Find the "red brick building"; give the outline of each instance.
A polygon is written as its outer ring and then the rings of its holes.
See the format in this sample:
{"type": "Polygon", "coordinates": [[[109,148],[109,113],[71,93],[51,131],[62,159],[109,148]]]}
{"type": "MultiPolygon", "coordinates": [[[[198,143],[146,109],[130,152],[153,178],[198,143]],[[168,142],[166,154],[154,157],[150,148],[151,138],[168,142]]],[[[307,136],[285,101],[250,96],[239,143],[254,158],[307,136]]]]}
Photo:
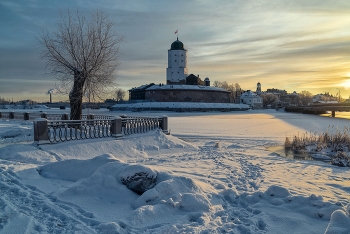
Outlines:
{"type": "Polygon", "coordinates": [[[193,85],[155,85],[146,89],[145,95],[145,99],[150,101],[159,102],[195,102],[218,103],[230,103],[229,91],[221,88],[207,86],[193,85]]]}

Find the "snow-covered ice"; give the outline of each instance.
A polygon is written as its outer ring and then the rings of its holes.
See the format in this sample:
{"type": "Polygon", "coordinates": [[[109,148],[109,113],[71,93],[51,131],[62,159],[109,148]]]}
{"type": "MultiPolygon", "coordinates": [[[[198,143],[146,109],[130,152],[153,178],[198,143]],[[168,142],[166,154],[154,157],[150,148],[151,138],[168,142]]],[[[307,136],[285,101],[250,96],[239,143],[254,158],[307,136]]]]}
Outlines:
{"type": "Polygon", "coordinates": [[[131,135],[116,140],[112,138],[76,141],[37,146],[33,144],[32,122],[0,120],[0,233],[328,233],[350,233],[350,176],[349,169],[335,166],[319,161],[301,161],[287,159],[267,150],[267,146],[282,145],[286,137],[307,132],[323,132],[332,124],[341,129],[349,124],[349,120],[290,113],[272,110],[221,113],[109,112],[114,115],[120,114],[145,116],[168,115],[171,135],[165,135],[160,131],[131,135]],[[155,181],[141,196],[127,188],[124,182],[136,175],[145,175],[155,181]]]}

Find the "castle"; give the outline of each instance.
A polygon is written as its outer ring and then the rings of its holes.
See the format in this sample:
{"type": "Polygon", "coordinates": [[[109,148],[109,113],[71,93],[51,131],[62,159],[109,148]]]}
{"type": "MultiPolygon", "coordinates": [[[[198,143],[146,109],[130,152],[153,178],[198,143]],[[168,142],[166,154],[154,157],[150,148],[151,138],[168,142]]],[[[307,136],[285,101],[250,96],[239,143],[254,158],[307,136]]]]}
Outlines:
{"type": "Polygon", "coordinates": [[[187,62],[187,51],[185,48],[183,43],[177,39],[177,40],[172,43],[170,48],[168,51],[168,66],[166,69],[166,84],[161,84],[157,85],[153,83],[148,84],[133,88],[129,90],[129,100],[134,101],[138,101],[145,100],[153,102],[194,102],[217,103],[230,103],[229,91],[221,88],[210,86],[210,81],[208,77],[203,80],[197,75],[192,74],[188,75],[187,62]]]}

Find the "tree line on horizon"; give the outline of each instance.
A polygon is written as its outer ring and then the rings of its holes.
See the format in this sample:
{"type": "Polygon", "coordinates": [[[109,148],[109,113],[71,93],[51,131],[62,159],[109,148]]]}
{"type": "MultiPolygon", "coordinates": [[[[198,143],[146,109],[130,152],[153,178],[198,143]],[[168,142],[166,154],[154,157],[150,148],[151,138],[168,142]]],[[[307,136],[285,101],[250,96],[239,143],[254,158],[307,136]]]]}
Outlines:
{"type": "MultiPolygon", "coordinates": [[[[245,92],[238,83],[232,84],[228,84],[227,81],[214,81],[212,86],[222,88],[229,91],[230,93],[230,102],[235,102],[235,99],[240,97],[239,96],[244,92],[245,92]]],[[[293,97],[293,94],[289,94],[291,97],[291,104],[298,105],[307,105],[311,103],[312,103],[314,95],[310,92],[306,90],[304,90],[299,93],[297,93],[293,97]]],[[[263,92],[259,94],[258,95],[262,97],[263,101],[263,106],[265,107],[276,104],[280,100],[278,96],[276,94],[268,92],[263,92]]],[[[325,92],[323,101],[329,101],[334,99],[333,95],[326,92],[325,92]]],[[[338,99],[342,101],[341,97],[338,99]]]]}

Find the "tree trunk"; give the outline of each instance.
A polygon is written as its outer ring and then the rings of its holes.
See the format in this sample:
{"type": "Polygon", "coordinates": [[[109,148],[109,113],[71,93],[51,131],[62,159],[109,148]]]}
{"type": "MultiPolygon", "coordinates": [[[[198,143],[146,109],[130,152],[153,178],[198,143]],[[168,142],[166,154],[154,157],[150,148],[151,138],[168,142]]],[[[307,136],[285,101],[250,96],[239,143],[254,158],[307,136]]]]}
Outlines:
{"type": "Polygon", "coordinates": [[[69,95],[71,112],[70,113],[70,119],[73,120],[80,120],[82,115],[82,106],[83,90],[85,79],[84,75],[82,72],[76,71],[74,74],[74,82],[73,87],[69,95]]]}

